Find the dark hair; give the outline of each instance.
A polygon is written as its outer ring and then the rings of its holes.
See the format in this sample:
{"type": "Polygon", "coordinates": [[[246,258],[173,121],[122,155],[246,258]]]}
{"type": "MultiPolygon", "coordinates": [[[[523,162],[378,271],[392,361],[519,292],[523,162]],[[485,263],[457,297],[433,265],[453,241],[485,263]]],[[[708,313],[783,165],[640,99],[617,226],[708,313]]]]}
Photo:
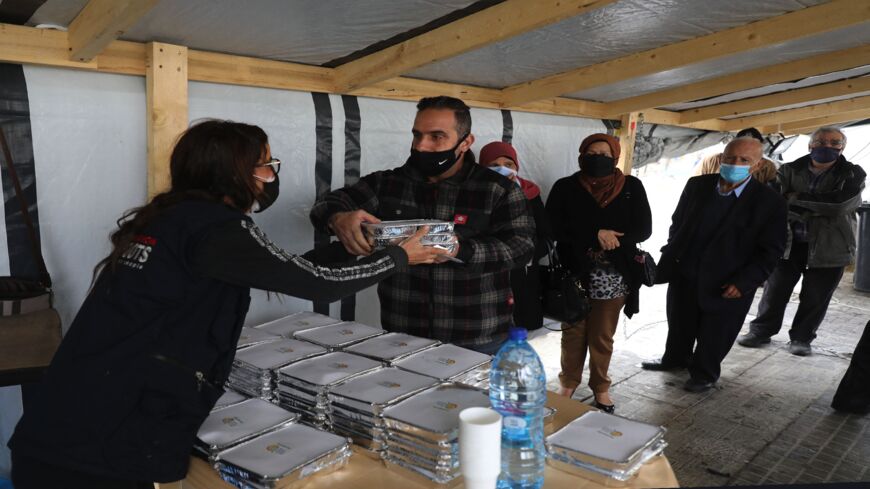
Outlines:
{"type": "Polygon", "coordinates": [[[750,137],[755,139],[764,144],[764,140],[763,136],[759,130],[753,127],[749,127],[741,130],[737,133],[736,138],[746,137],[750,137]]]}
{"type": "Polygon", "coordinates": [[[136,235],[141,233],[154,219],[167,209],[185,200],[201,200],[226,203],[244,211],[251,208],[259,191],[253,176],[254,168],[264,154],[268,140],[266,133],[257,126],[222,120],[205,120],[190,127],[179,138],[173,149],[170,160],[171,189],[156,195],[147,205],[126,211],[117,221],[118,229],[110,237],[113,248],[110,254],[98,263],[94,270],[94,278],[107,263],[113,271],[120,256],[127,250],[136,235]]]}
{"type": "Polygon", "coordinates": [[[471,132],[472,122],[471,120],[470,109],[463,101],[457,98],[446,96],[424,97],[418,102],[417,107],[418,112],[429,109],[444,109],[453,110],[456,122],[455,128],[460,138],[464,137],[471,132]]]}

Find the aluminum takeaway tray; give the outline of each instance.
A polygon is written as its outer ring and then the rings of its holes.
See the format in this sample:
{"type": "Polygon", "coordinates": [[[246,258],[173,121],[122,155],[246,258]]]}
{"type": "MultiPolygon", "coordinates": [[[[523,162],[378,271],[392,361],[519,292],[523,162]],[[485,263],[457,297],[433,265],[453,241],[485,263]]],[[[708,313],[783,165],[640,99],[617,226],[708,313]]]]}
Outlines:
{"type": "Polygon", "coordinates": [[[353,378],[331,390],[329,394],[329,398],[333,405],[341,406],[369,414],[379,415],[385,406],[396,402],[432,386],[436,382],[430,377],[394,368],[384,368],[379,370],[353,378]]]}
{"type": "Polygon", "coordinates": [[[454,229],[454,223],[447,221],[416,219],[412,220],[406,220],[384,221],[380,223],[362,223],[363,230],[370,236],[374,238],[382,238],[413,235],[421,226],[429,226],[428,234],[438,234],[453,233],[454,229]]]}
{"type": "Polygon", "coordinates": [[[265,331],[250,327],[243,327],[237,345],[238,350],[268,342],[280,340],[282,336],[265,331]]]}
{"type": "Polygon", "coordinates": [[[282,336],[288,338],[292,338],[296,332],[338,323],[342,321],[318,313],[310,312],[299,312],[276,320],[255,326],[254,328],[282,336]]]}
{"type": "Polygon", "coordinates": [[[296,338],[311,342],[332,349],[341,349],[363,340],[384,334],[386,332],[382,329],[354,322],[344,322],[327,326],[311,330],[301,331],[294,334],[296,338]]]}
{"type": "Polygon", "coordinates": [[[280,339],[279,341],[253,346],[237,353],[233,363],[235,367],[248,367],[258,370],[273,370],[303,359],[322,354],[327,353],[326,348],[310,343],[293,339],[280,339]]]}
{"type": "Polygon", "coordinates": [[[395,366],[403,369],[437,378],[443,381],[448,381],[477,369],[488,368],[491,356],[450,344],[444,344],[439,346],[425,350],[395,362],[395,366]]]}
{"type": "Polygon", "coordinates": [[[267,432],[281,427],[297,420],[298,416],[269,402],[259,399],[250,399],[240,403],[213,411],[201,425],[197,434],[197,445],[210,456],[214,456],[218,452],[267,432]]]}
{"type": "Polygon", "coordinates": [[[351,454],[349,441],[344,437],[298,424],[293,424],[254,439],[220,453],[218,467],[222,473],[269,488],[286,486],[292,482],[303,479],[319,471],[345,465],[351,454]]]}
{"type": "Polygon", "coordinates": [[[302,385],[318,392],[325,388],[341,382],[357,375],[381,368],[381,363],[371,359],[343,352],[335,352],[303,360],[279,369],[279,380],[291,382],[301,381],[302,385]]]}
{"type": "Polygon", "coordinates": [[[233,405],[237,404],[249,398],[249,397],[239,393],[228,388],[221,397],[217,401],[212,410],[212,411],[233,405]]]}
{"type": "Polygon", "coordinates": [[[471,407],[490,407],[489,395],[484,391],[467,385],[452,383],[444,383],[420,393],[384,410],[383,417],[387,428],[416,436],[431,443],[448,442],[458,437],[459,413],[464,409],[471,407]]]}
{"type": "Polygon", "coordinates": [[[615,474],[628,474],[636,470],[649,449],[661,442],[666,431],[664,427],[652,425],[600,412],[589,411],[585,413],[546,439],[546,446],[549,453],[560,459],[598,468],[603,471],[615,474]]]}
{"type": "Polygon", "coordinates": [[[383,335],[371,338],[346,348],[345,351],[382,361],[388,364],[405,357],[440,344],[439,340],[418,337],[402,333],[388,333],[383,335]]]}

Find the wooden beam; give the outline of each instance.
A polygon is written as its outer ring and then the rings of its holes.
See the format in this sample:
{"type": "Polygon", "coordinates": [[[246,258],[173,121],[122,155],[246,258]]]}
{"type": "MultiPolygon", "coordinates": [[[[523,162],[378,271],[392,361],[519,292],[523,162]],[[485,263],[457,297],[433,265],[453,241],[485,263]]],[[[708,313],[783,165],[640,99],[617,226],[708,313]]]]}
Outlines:
{"type": "Polygon", "coordinates": [[[627,112],[646,109],[652,107],[660,107],[682,102],[704,99],[721,95],[775,84],[848,69],[870,64],[870,45],[865,44],[857,47],[813,56],[797,60],[736,73],[651,93],[614,101],[607,104],[607,114],[612,116],[627,112]]]}
{"type": "Polygon", "coordinates": [[[870,96],[854,98],[819,104],[793,109],[768,113],[747,117],[730,119],[725,122],[726,130],[733,131],[749,127],[769,126],[818,117],[833,115],[842,112],[856,111],[870,108],[870,96]]]}
{"type": "MultiPolygon", "coordinates": [[[[0,62],[7,62],[77,69],[131,75],[145,76],[146,44],[123,41],[112,41],[103,52],[87,64],[68,60],[68,38],[65,32],[4,24],[0,24],[0,62]]],[[[335,93],[332,69],[292,63],[192,50],[188,54],[188,80],[292,90],[335,93]]],[[[501,90],[397,77],[351,92],[355,95],[384,99],[416,101],[423,97],[444,94],[459,97],[471,107],[501,109],[501,90]]],[[[606,114],[607,105],[595,102],[564,98],[552,98],[508,108],[518,111],[590,118],[616,118],[606,114]]],[[[648,110],[644,112],[646,122],[680,126],[679,113],[657,110],[648,110]]],[[[721,130],[722,121],[712,120],[683,125],[687,127],[710,130],[721,130]]]]}
{"type": "Polygon", "coordinates": [[[631,173],[636,136],[639,113],[635,112],[623,115],[621,122],[620,128],[617,133],[619,139],[621,150],[619,159],[617,165],[623,173],[629,175],[631,173]]]}
{"type": "Polygon", "coordinates": [[[503,91],[504,105],[517,105],[544,98],[548,98],[664,71],[725,56],[732,55],[779,43],[835,30],[867,21],[870,17],[870,3],[866,0],[836,0],[831,2],[689,40],[672,44],[535,80],[507,87],[503,91]]]}
{"type": "Polygon", "coordinates": [[[398,76],[425,65],[445,59],[575,16],[606,6],[616,0],[539,0],[532,2],[525,0],[507,0],[498,4],[382,50],[342,65],[335,70],[336,92],[347,92],[398,76]]]}
{"type": "Polygon", "coordinates": [[[852,122],[870,118],[870,109],[861,109],[861,110],[842,112],[830,115],[795,121],[779,125],[762,126],[759,129],[762,133],[767,134],[781,132],[788,134],[795,134],[813,130],[822,126],[852,122]]]}
{"type": "Polygon", "coordinates": [[[870,91],[870,76],[859,78],[849,79],[781,92],[768,95],[744,99],[726,103],[682,111],[680,119],[681,123],[689,123],[728,116],[732,116],[779,107],[810,102],[838,96],[854,94],[870,91]]]}
{"type": "Polygon", "coordinates": [[[684,127],[703,130],[718,131],[726,131],[725,126],[725,121],[715,119],[684,124],[679,121],[681,116],[679,112],[654,109],[648,109],[641,112],[644,118],[644,122],[649,123],[684,127]]]}
{"type": "Polygon", "coordinates": [[[159,0],[90,0],[76,17],[69,25],[69,43],[70,49],[69,58],[74,61],[89,62],[113,41],[119,37],[157,4],[159,0]]]}
{"type": "Polygon", "coordinates": [[[181,46],[153,42],[146,45],[146,93],[148,184],[148,199],[161,192],[168,190],[171,184],[169,165],[171,152],[177,138],[188,126],[188,48],[181,46]]]}

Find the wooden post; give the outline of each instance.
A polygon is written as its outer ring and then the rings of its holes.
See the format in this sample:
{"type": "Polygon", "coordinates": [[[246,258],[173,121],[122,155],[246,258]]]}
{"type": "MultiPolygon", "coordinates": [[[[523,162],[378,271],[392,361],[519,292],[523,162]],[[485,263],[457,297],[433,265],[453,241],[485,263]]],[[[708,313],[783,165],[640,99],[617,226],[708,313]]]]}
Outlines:
{"type": "Polygon", "coordinates": [[[632,163],[638,119],[638,112],[632,112],[621,116],[621,126],[617,133],[620,143],[621,151],[619,160],[617,165],[626,175],[630,174],[632,167],[632,163]]]}
{"type": "Polygon", "coordinates": [[[171,152],[177,138],[188,127],[188,47],[153,42],[146,44],[146,84],[148,163],[148,199],[159,193],[169,189],[171,182],[169,168],[169,163],[171,152]]]}

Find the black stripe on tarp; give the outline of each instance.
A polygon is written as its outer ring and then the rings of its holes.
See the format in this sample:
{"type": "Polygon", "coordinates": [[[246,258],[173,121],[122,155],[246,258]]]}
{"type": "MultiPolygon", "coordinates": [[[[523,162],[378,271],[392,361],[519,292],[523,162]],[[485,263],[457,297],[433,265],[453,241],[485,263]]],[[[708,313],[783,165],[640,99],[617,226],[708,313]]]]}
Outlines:
{"type": "Polygon", "coordinates": [[[502,141],[509,144],[512,143],[513,131],[513,125],[512,114],[510,110],[501,109],[501,111],[503,122],[503,130],[502,141]]]}
{"type": "Polygon", "coordinates": [[[0,23],[23,25],[29,21],[38,8],[44,4],[46,0],[2,0],[0,3],[0,23]]]}
{"type": "MultiPolygon", "coordinates": [[[[40,241],[40,232],[37,205],[37,194],[28,93],[22,65],[0,63],[0,127],[4,132],[12,157],[38,241],[40,241]]],[[[0,169],[5,216],[6,236],[9,258],[10,275],[21,278],[40,279],[39,267],[33,254],[32,245],[28,230],[1,150],[0,153],[0,169]]]]}
{"type": "MultiPolygon", "coordinates": [[[[322,199],[331,191],[332,171],[332,111],[328,93],[312,93],[315,110],[316,149],[315,178],[316,202],[322,199]]],[[[314,244],[315,250],[329,245],[331,236],[326,232],[315,229],[314,236],[314,244]]],[[[329,303],[325,302],[315,301],[313,305],[314,311],[321,314],[329,315],[329,303]]]]}
{"type": "MultiPolygon", "coordinates": [[[[358,100],[356,96],[342,95],[342,101],[345,119],[345,147],[344,182],[346,186],[359,182],[361,169],[361,146],[360,142],[361,122],[358,100]]],[[[341,319],[345,321],[355,321],[356,299],[356,294],[341,299],[341,319]]]]}

